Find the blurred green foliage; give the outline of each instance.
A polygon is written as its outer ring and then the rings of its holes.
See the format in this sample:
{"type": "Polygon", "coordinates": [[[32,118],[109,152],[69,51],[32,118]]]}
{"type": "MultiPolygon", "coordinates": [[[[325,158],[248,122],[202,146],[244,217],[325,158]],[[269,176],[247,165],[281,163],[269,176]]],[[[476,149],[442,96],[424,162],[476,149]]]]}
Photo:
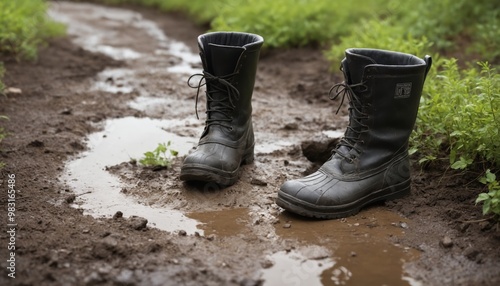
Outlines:
{"type": "Polygon", "coordinates": [[[44,0],[0,0],[0,53],[6,55],[13,56],[17,58],[23,58],[32,59],[36,57],[37,53],[37,47],[44,42],[44,40],[52,36],[64,34],[64,26],[50,21],[46,14],[47,4],[44,0]]]}

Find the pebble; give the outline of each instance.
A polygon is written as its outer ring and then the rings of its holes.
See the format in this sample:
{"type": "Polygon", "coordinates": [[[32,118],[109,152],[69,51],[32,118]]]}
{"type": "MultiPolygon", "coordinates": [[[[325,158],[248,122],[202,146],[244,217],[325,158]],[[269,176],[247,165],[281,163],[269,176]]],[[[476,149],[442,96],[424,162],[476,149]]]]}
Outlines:
{"type": "Polygon", "coordinates": [[[128,221],[129,226],[133,229],[137,230],[141,230],[146,228],[148,222],[147,219],[141,217],[135,216],[131,216],[128,221]]]}
{"type": "Polygon", "coordinates": [[[409,227],[407,223],[405,222],[400,222],[400,227],[404,229],[408,229],[409,227]]]}
{"type": "Polygon", "coordinates": [[[453,246],[453,242],[451,238],[447,236],[444,236],[440,242],[440,245],[445,248],[449,248],[453,246]]]}
{"type": "Polygon", "coordinates": [[[186,236],[187,234],[188,233],[184,230],[179,230],[178,235],[181,236],[186,236]]]}
{"type": "Polygon", "coordinates": [[[72,194],[70,195],[65,198],[65,202],[68,204],[70,204],[74,202],[76,198],[76,195],[74,194],[72,194]]]}
{"type": "Polygon", "coordinates": [[[284,128],[286,130],[297,130],[298,128],[298,124],[296,123],[289,123],[285,125],[284,128]]]}
{"type": "Polygon", "coordinates": [[[123,213],[120,211],[118,211],[113,215],[113,219],[123,218],[121,217],[123,217],[123,213]]]}
{"type": "Polygon", "coordinates": [[[283,226],[283,228],[291,228],[291,224],[289,223],[285,223],[283,226]]]}
{"type": "Polygon", "coordinates": [[[212,241],[215,239],[216,235],[215,234],[211,234],[207,236],[207,238],[206,236],[207,240],[212,241]]]}
{"type": "Polygon", "coordinates": [[[269,184],[261,179],[257,178],[252,178],[251,183],[253,185],[263,186],[267,186],[269,184]]]}
{"type": "Polygon", "coordinates": [[[261,265],[263,269],[267,269],[272,267],[274,264],[274,262],[268,259],[265,259],[265,260],[261,262],[261,265]]]}
{"type": "Polygon", "coordinates": [[[19,88],[11,87],[9,87],[4,90],[5,94],[10,95],[20,95],[22,94],[22,90],[19,88]]]}

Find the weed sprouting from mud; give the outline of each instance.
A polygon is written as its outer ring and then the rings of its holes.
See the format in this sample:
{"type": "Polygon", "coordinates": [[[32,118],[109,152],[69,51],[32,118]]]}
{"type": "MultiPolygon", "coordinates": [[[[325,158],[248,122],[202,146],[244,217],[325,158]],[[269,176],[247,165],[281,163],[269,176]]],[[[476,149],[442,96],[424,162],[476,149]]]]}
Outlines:
{"type": "Polygon", "coordinates": [[[144,157],[138,160],[141,165],[148,167],[165,167],[167,168],[171,166],[174,157],[178,156],[178,151],[171,149],[171,140],[166,143],[159,143],[157,147],[152,151],[148,151],[144,153],[144,157]]]}

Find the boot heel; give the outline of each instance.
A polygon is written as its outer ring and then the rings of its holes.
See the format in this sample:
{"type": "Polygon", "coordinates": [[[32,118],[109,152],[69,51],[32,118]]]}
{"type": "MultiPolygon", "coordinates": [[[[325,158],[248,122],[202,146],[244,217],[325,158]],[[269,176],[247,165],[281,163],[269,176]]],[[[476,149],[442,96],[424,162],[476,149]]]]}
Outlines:
{"type": "Polygon", "coordinates": [[[255,158],[254,153],[254,148],[253,146],[247,150],[244,155],[242,159],[242,165],[245,165],[253,163],[255,158]]]}

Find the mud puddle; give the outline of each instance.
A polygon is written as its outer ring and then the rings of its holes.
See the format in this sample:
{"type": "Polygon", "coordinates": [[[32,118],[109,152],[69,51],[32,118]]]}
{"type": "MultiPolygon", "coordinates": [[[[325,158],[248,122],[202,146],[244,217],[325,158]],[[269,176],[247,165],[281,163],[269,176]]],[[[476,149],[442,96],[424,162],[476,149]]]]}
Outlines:
{"type": "MultiPolygon", "coordinates": [[[[418,286],[422,284],[412,278],[404,271],[404,264],[419,258],[416,250],[391,243],[389,239],[403,236],[409,227],[409,222],[398,215],[378,207],[372,207],[361,216],[338,220],[321,221],[305,219],[286,212],[279,213],[273,223],[272,234],[267,236],[271,239],[275,239],[284,245],[285,250],[279,251],[266,255],[261,275],[265,285],[401,285],[418,286]],[[286,244],[296,239],[299,243],[291,247],[286,244]]],[[[246,207],[221,211],[189,213],[189,217],[202,222],[199,226],[207,235],[214,235],[218,237],[248,237],[255,235],[252,231],[252,211],[246,207]]]]}
{"type": "MultiPolygon", "coordinates": [[[[186,154],[192,145],[196,142],[194,138],[181,137],[165,131],[164,128],[171,128],[183,123],[178,121],[156,120],[145,118],[126,117],[106,121],[103,131],[92,134],[88,137],[87,143],[89,151],[85,152],[77,159],[67,163],[65,180],[78,196],[77,206],[83,209],[85,213],[97,216],[111,216],[120,211],[127,215],[139,215],[147,219],[151,225],[164,230],[172,231],[182,229],[192,233],[197,230],[196,226],[197,222],[187,218],[179,211],[144,205],[129,197],[121,192],[124,186],[120,180],[106,170],[110,166],[136,159],[143,157],[143,153],[150,150],[154,150],[159,143],[172,142],[172,148],[178,151],[181,155],[186,154]]],[[[136,184],[141,185],[140,180],[136,184]]]]}
{"type": "MultiPolygon", "coordinates": [[[[327,267],[321,269],[318,285],[422,285],[417,281],[413,279],[404,271],[404,264],[419,258],[416,250],[391,243],[390,240],[404,235],[409,226],[409,222],[396,214],[378,207],[372,207],[359,215],[339,220],[318,221],[301,218],[286,212],[280,215],[281,226],[276,228],[277,235],[284,239],[297,239],[305,245],[320,245],[332,253],[331,258],[326,260],[327,267]]],[[[301,276],[310,277],[315,272],[306,270],[311,266],[306,264],[301,270],[292,273],[280,272],[291,284],[300,285],[301,276]]],[[[323,260],[327,253],[313,249],[312,256],[323,260]]]]}

